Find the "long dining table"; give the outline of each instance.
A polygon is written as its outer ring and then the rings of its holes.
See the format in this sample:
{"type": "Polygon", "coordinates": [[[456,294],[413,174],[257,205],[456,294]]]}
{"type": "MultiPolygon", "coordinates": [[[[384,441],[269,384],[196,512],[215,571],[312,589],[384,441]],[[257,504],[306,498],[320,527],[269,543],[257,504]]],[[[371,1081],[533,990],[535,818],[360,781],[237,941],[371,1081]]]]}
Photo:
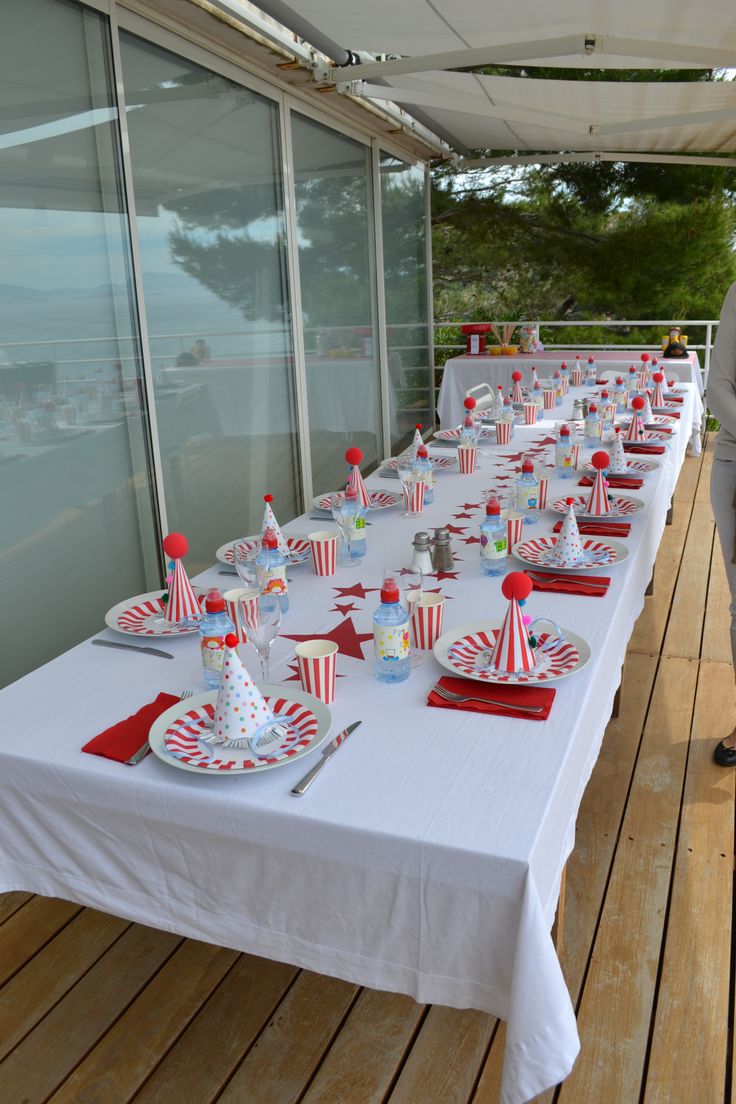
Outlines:
{"type": "MultiPolygon", "coordinates": [[[[372,621],[384,567],[396,570],[410,564],[414,532],[448,524],[453,545],[454,565],[425,579],[425,587],[445,594],[445,631],[482,620],[500,622],[506,605],[500,579],[480,574],[478,534],[486,488],[512,489],[521,455],[548,456],[554,439],[552,420],[517,428],[510,446],[486,445],[474,474],[462,475],[455,464],[438,472],[434,500],[417,519],[401,517],[397,508],[370,511],[366,558],[331,577],[317,577],[308,563],[290,569],[290,607],[273,648],[271,680],[298,687],[293,647],[299,638],[328,637],[339,645],[332,736],[355,720],[363,721],[303,798],[289,794],[313,758],[249,776],[197,776],[149,754],[135,769],[80,751],[89,738],[165,691],[204,688],[197,635],[151,641],[174,658],[80,644],[1,692],[3,726],[0,744],[0,888],[60,897],[163,929],[441,1005],[484,1010],[507,1021],[502,1093],[503,1104],[518,1104],[567,1077],[580,1047],[574,1012],[551,934],[563,870],[574,843],[576,815],[619,687],[627,643],[643,603],[689,437],[695,388],[685,384],[672,438],[636,496],[645,506],[632,516],[627,559],[602,571],[612,579],[605,598],[533,591],[526,606],[533,617],[545,616],[583,636],[593,654],[587,666],[557,683],[552,711],[545,722],[428,707],[427,693],[445,671],[429,651],[404,684],[378,683],[373,670],[372,621]]],[[[225,588],[239,583],[216,563],[196,581],[225,588]]],[[[303,515],[285,528],[295,534],[332,527],[332,522],[303,515]]],[[[551,479],[548,502],[578,491],[577,480],[551,479]]],[[[560,515],[547,508],[528,533],[547,536],[560,515]]],[[[370,490],[398,491],[397,480],[376,472],[367,481],[370,490]]],[[[102,624],[98,639],[131,642],[102,624]]],[[[574,388],[553,418],[570,417],[574,388]]],[[[253,673],[258,666],[247,645],[240,650],[253,673]]],[[[233,502],[233,541],[240,537],[237,503],[233,502]]],[[[42,632],[43,591],[35,611],[42,632]]]]}

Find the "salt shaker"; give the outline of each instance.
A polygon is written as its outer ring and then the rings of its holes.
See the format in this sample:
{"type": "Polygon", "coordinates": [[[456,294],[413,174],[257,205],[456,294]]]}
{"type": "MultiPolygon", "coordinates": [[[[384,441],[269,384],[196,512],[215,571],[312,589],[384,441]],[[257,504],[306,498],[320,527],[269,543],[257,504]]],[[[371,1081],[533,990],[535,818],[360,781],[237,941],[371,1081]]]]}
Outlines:
{"type": "Polygon", "coordinates": [[[430,547],[430,538],[427,532],[422,531],[416,533],[412,542],[413,548],[412,566],[424,574],[431,574],[433,569],[433,565],[430,547]]]}
{"type": "Polygon", "coordinates": [[[435,528],[435,534],[432,543],[432,550],[431,559],[432,565],[435,571],[446,570],[451,570],[453,566],[452,550],[450,542],[450,536],[447,527],[435,528]]]}
{"type": "Polygon", "coordinates": [[[575,421],[582,421],[584,418],[583,403],[580,398],[576,398],[573,403],[572,420],[575,421]]]}

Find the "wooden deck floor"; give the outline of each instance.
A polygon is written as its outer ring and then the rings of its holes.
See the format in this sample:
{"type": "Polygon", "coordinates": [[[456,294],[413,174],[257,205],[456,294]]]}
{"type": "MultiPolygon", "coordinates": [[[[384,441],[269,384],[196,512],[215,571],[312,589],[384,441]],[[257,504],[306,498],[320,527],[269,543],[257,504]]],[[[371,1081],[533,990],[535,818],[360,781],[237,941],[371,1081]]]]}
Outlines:
{"type": "MultiPolygon", "coordinates": [[[[656,586],[631,638],[620,716],[608,726],[600,758],[585,794],[578,822],[577,846],[568,864],[563,966],[577,1010],[583,1050],[574,1071],[562,1088],[544,1095],[545,1104],[735,1104],[732,1037],[734,967],[732,949],[735,772],[712,764],[712,746],[734,723],[734,698],[728,634],[728,591],[708,501],[710,446],[702,459],[687,458],[677,490],[674,524],[665,531],[656,567],[656,586]]],[[[163,933],[67,903],[15,893],[0,896],[0,1104],[210,1104],[495,1104],[498,1098],[504,1026],[485,1014],[419,1006],[408,998],[368,990],[294,968],[163,933]]]]}

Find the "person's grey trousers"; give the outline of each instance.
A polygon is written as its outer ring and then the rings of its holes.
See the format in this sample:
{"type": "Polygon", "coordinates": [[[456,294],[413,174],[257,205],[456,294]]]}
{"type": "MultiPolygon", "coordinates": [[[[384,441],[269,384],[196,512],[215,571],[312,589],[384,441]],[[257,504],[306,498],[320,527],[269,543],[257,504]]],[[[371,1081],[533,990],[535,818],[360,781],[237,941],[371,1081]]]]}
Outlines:
{"type": "Polygon", "coordinates": [[[712,507],[724,559],[731,596],[730,612],[731,616],[731,641],[734,669],[736,674],[736,565],[732,562],[736,532],[736,515],[734,511],[734,501],[736,494],[736,460],[720,459],[716,456],[713,462],[710,489],[712,507]]]}

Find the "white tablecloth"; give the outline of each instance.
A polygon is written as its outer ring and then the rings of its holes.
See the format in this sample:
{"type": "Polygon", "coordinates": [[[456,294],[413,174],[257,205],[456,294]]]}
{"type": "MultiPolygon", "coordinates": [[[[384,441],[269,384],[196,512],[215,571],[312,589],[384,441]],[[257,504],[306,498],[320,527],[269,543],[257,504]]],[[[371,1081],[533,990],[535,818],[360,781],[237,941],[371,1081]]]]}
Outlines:
{"type": "MultiPolygon", "coordinates": [[[[579,1046],[574,1013],[550,934],[564,864],[573,845],[576,811],[599,750],[632,627],[642,607],[672,493],[688,442],[681,432],[640,493],[648,508],[633,518],[629,559],[610,571],[613,581],[605,599],[533,593],[527,609],[582,632],[594,654],[586,669],[559,683],[552,714],[546,724],[426,708],[426,692],[443,671],[430,654],[404,685],[384,686],[373,677],[370,638],[364,642],[365,661],[341,653],[333,731],[359,718],[364,721],[304,798],[288,794],[310,760],[250,777],[194,777],[150,757],[134,769],[81,753],[80,746],[98,731],[138,708],[160,691],[202,686],[197,637],[155,643],[176,655],[174,661],[81,645],[1,692],[4,726],[0,746],[0,890],[24,890],[66,898],[167,930],[295,964],[380,989],[409,993],[420,1001],[487,1010],[508,1021],[502,1100],[517,1104],[568,1075],[579,1046]]],[[[447,597],[445,628],[503,615],[499,580],[480,576],[477,544],[462,542],[477,534],[482,489],[511,471],[524,442],[544,437],[549,424],[527,429],[488,467],[469,477],[448,471],[438,477],[436,499],[420,522],[399,518],[395,510],[371,514],[366,562],[331,579],[315,578],[308,565],[292,570],[291,605],[282,633],[315,634],[343,625],[369,635],[377,593],[362,597],[362,587],[379,587],[382,567],[407,564],[414,530],[452,521],[458,576],[438,581],[447,597]]],[[[282,636],[274,645],[273,678],[292,675],[293,643],[282,636]]],[[[549,534],[556,517],[550,512],[533,528],[549,534]]],[[[691,419],[693,388],[689,388],[682,425],[691,419]]],[[[228,582],[213,569],[203,577],[222,586],[228,582]]],[[[549,493],[568,491],[575,483],[560,481],[549,493]]],[[[372,479],[384,489],[397,489],[396,481],[372,479]]],[[[293,531],[324,526],[304,519],[293,531]]]]}
{"type": "MultiPolygon", "coordinates": [[[[449,359],[445,365],[438,399],[437,410],[442,428],[452,428],[460,423],[464,414],[463,401],[470,388],[485,382],[495,387],[500,384],[508,391],[512,387],[511,373],[518,369],[523,373],[523,384],[531,383],[531,366],[536,365],[540,379],[550,376],[564,359],[571,368],[575,362],[576,351],[554,350],[533,355],[519,355],[508,357],[474,356],[461,356],[449,359]]],[[[659,360],[668,380],[674,378],[682,381],[695,383],[697,390],[693,407],[693,450],[697,455],[703,410],[703,384],[697,352],[692,351],[686,360],[659,360]]],[[[599,374],[615,371],[626,373],[631,363],[638,364],[641,353],[637,350],[595,351],[596,361],[599,367],[599,374]]],[[[581,355],[582,366],[587,366],[587,354],[581,355]]]]}

